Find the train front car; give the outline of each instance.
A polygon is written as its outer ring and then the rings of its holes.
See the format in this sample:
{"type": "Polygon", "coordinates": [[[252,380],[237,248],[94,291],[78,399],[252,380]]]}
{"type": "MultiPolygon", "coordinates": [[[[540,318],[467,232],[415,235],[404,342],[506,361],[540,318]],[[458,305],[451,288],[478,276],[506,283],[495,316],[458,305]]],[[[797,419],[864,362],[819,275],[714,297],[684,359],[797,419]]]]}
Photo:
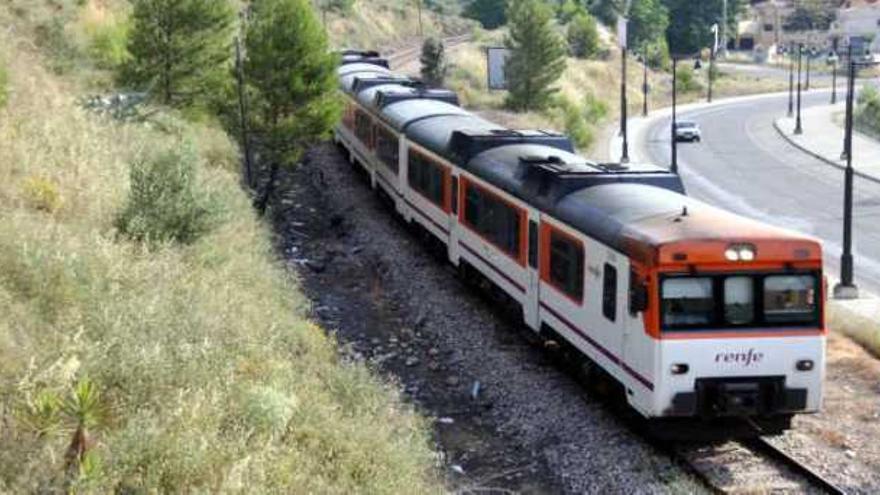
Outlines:
{"type": "Polygon", "coordinates": [[[813,239],[759,223],[663,190],[653,201],[668,204],[669,214],[640,219],[626,226],[622,235],[634,253],[643,253],[643,263],[634,263],[633,292],[646,301],[644,316],[645,332],[653,343],[655,386],[650,403],[633,404],[649,417],[694,417],[738,429],[729,433],[739,436],[746,432],[774,434],[789,428],[793,414],[816,412],[820,408],[825,365],[824,288],[821,245],[813,239]]]}

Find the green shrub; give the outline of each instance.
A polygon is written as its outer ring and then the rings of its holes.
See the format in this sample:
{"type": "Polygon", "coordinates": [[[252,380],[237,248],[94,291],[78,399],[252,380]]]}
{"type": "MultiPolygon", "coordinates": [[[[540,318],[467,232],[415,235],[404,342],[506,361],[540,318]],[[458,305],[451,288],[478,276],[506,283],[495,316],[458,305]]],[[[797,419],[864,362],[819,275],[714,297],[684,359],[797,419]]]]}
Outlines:
{"type": "Polygon", "coordinates": [[[120,232],[136,240],[161,243],[169,241],[191,243],[210,230],[214,214],[212,200],[198,189],[196,175],[197,155],[191,146],[184,146],[181,151],[173,150],[163,152],[151,159],[143,160],[133,163],[130,174],[131,188],[127,204],[117,219],[116,225],[120,232]]]}
{"type": "Polygon", "coordinates": [[[571,139],[577,149],[586,149],[592,144],[595,137],[591,122],[587,117],[587,112],[569,99],[565,97],[558,97],[554,101],[551,113],[559,119],[564,126],[565,132],[571,139]]]}
{"type": "Polygon", "coordinates": [[[687,65],[680,64],[677,69],[677,91],[682,93],[698,91],[702,89],[702,84],[697,80],[695,72],[693,68],[687,65]]]}
{"type": "Polygon", "coordinates": [[[131,56],[127,48],[129,26],[127,22],[117,21],[108,23],[97,25],[89,30],[89,54],[99,67],[109,69],[115,69],[130,59],[131,56]]]}
{"type": "Polygon", "coordinates": [[[865,133],[876,137],[880,137],[880,92],[872,86],[866,85],[862,90],[858,97],[858,104],[854,116],[855,125],[857,129],[865,133]]]}
{"type": "Polygon", "coordinates": [[[596,20],[587,13],[583,12],[577,14],[572,20],[567,29],[567,39],[570,51],[575,57],[582,58],[595,58],[599,53],[601,46],[596,20]]]}
{"type": "Polygon", "coordinates": [[[586,121],[593,123],[598,124],[604,121],[608,114],[609,110],[608,105],[603,100],[599,99],[592,93],[587,93],[584,98],[585,112],[584,110],[586,121]]]}

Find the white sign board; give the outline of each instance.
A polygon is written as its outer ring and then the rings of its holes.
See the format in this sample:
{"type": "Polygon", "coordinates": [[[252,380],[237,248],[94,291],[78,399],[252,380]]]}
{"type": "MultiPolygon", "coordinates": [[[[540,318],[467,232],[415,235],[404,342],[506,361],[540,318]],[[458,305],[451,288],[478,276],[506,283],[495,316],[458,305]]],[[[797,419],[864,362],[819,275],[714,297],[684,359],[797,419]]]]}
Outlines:
{"type": "Polygon", "coordinates": [[[617,22],[617,35],[620,47],[625,49],[627,46],[627,29],[628,19],[624,17],[618,17],[617,22]]]}
{"type": "Polygon", "coordinates": [[[488,88],[491,90],[507,90],[507,82],[505,74],[505,66],[510,53],[509,49],[501,47],[489,47],[487,50],[487,60],[488,88]]]}

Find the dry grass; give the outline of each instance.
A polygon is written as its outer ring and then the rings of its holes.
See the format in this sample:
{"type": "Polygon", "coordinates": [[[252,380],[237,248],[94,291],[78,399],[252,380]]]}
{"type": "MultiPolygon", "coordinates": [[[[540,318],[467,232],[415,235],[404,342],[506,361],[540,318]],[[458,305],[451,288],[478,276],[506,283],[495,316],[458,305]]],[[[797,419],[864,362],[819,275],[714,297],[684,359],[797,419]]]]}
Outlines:
{"type": "MultiPolygon", "coordinates": [[[[419,18],[415,2],[396,0],[357,0],[351,12],[343,14],[328,12],[326,19],[332,45],[338,48],[348,47],[366,49],[373,49],[386,52],[418,42],[419,34],[419,18]]],[[[441,15],[424,6],[422,14],[422,27],[424,36],[438,36],[442,37],[470,32],[476,24],[471,21],[455,16],[441,15]]]]}
{"type": "Polygon", "coordinates": [[[828,324],[831,329],[846,335],[860,344],[875,356],[880,357],[880,303],[876,300],[860,300],[851,302],[836,302],[828,305],[828,324]]]}
{"type": "MultiPolygon", "coordinates": [[[[89,114],[75,106],[73,86],[42,69],[39,58],[23,29],[0,32],[9,74],[10,100],[0,113],[0,372],[0,492],[152,492],[427,493],[438,491],[426,425],[399,397],[393,386],[379,382],[365,367],[340,361],[334,340],[303,316],[305,302],[291,277],[275,263],[269,233],[255,218],[234,172],[234,147],[215,130],[165,116],[174,130],[170,135],[145,125],[124,125],[89,114]],[[119,236],[112,226],[127,197],[130,162],[186,141],[197,143],[200,188],[224,204],[216,227],[191,245],[146,246],[119,236]],[[76,438],[80,452],[73,463],[65,453],[76,438]],[[74,430],[86,424],[87,437],[77,437],[74,430]]],[[[4,26],[20,26],[23,16],[36,22],[35,12],[16,13],[3,5],[0,20],[4,26]]]]}

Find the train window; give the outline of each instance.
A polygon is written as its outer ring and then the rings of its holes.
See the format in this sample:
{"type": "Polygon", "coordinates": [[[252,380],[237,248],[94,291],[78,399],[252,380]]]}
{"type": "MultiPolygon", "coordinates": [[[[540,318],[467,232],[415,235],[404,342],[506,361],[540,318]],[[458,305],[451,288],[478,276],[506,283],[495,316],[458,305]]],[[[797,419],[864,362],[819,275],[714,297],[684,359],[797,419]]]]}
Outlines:
{"type": "Polygon", "coordinates": [[[396,173],[398,172],[399,154],[399,142],[396,136],[385,128],[377,125],[375,130],[377,155],[382,162],[391,170],[396,173]]]}
{"type": "Polygon", "coordinates": [[[368,147],[372,147],[372,141],[371,137],[372,131],[372,127],[371,118],[364,112],[360,110],[355,110],[355,133],[358,139],[368,147]]]}
{"type": "Polygon", "coordinates": [[[767,323],[810,323],[816,319],[817,306],[816,289],[816,278],[812,275],[780,275],[765,277],[763,285],[763,298],[764,318],[767,323]]]}
{"type": "Polygon", "coordinates": [[[617,271],[615,267],[609,264],[605,264],[604,268],[603,293],[603,315],[609,320],[613,322],[616,321],[617,278],[617,271]]]}
{"type": "Polygon", "coordinates": [[[726,323],[733,325],[743,325],[753,323],[755,319],[754,288],[754,281],[752,277],[744,276],[727,277],[724,281],[724,312],[726,323]]]}
{"type": "Polygon", "coordinates": [[[662,286],[662,307],[663,321],[667,327],[683,327],[710,324],[714,318],[714,305],[713,279],[705,276],[700,278],[672,278],[664,280],[662,286]]]}
{"type": "Polygon", "coordinates": [[[493,244],[513,257],[518,258],[520,249],[520,214],[518,210],[491,194],[482,190],[474,185],[468,184],[465,190],[465,207],[464,216],[466,224],[493,244]]]}
{"type": "Polygon", "coordinates": [[[408,184],[415,190],[437,205],[442,207],[444,203],[444,184],[445,174],[443,169],[419,153],[411,151],[409,155],[408,172],[408,184]]]}
{"type": "Polygon", "coordinates": [[[584,255],[583,248],[580,242],[556,231],[551,231],[550,240],[549,280],[556,287],[572,298],[578,301],[582,301],[584,278],[584,255]]]}
{"type": "Polygon", "coordinates": [[[530,220],[529,225],[529,244],[528,263],[533,268],[538,268],[538,226],[536,222],[530,220]]]}

